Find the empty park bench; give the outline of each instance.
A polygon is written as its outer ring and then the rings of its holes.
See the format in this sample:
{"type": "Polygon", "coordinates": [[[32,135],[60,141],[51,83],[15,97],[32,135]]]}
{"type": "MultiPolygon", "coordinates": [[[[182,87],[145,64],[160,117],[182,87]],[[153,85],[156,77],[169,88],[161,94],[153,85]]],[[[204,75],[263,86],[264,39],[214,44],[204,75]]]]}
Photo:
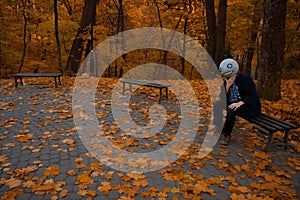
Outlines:
{"type": "Polygon", "coordinates": [[[168,89],[171,85],[170,84],[166,84],[155,82],[149,82],[138,80],[134,80],[126,79],[128,80],[123,80],[119,81],[123,84],[123,88],[122,93],[123,95],[125,91],[128,90],[127,88],[126,90],[126,84],[129,84],[129,89],[132,92],[132,85],[138,85],[151,87],[158,88],[160,90],[159,97],[159,102],[161,102],[162,94],[162,89],[165,89],[166,99],[168,99],[168,89]]]}
{"type": "Polygon", "coordinates": [[[267,136],[267,142],[264,151],[267,152],[270,147],[277,145],[284,145],[286,150],[289,146],[289,133],[291,129],[295,129],[299,127],[298,126],[294,124],[289,123],[271,116],[262,113],[255,117],[247,117],[249,118],[241,117],[244,119],[253,124],[255,129],[267,136]],[[272,143],[273,135],[273,134],[278,131],[282,132],[284,133],[283,138],[283,140],[282,140],[277,143],[270,144],[272,143]]]}
{"type": "Polygon", "coordinates": [[[22,85],[23,85],[23,81],[22,78],[25,77],[53,77],[55,82],[55,87],[56,89],[58,85],[62,85],[61,84],[60,78],[62,74],[60,73],[16,73],[18,74],[13,74],[12,77],[14,77],[15,81],[15,85],[16,89],[19,83],[22,85]],[[18,83],[18,78],[21,81],[19,82],[18,83]]]}

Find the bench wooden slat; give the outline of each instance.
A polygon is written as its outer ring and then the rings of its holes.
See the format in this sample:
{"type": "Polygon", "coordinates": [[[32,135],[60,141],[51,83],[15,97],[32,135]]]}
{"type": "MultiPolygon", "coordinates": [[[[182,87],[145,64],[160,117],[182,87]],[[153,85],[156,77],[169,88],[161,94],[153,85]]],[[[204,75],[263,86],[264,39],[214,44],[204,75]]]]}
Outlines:
{"type": "Polygon", "coordinates": [[[294,124],[281,120],[271,116],[267,115],[263,113],[261,113],[260,116],[262,116],[266,118],[273,119],[275,121],[280,122],[280,123],[285,125],[288,126],[293,129],[298,128],[298,126],[294,124]]]}
{"type": "Polygon", "coordinates": [[[161,87],[168,87],[172,86],[170,84],[166,84],[154,82],[149,82],[134,80],[122,80],[119,82],[125,83],[138,85],[151,86],[156,87],[154,86],[161,87]]]}
{"type": "Polygon", "coordinates": [[[262,118],[259,116],[258,115],[255,119],[259,122],[269,126],[275,129],[275,131],[281,131],[286,129],[284,126],[276,124],[274,121],[267,120],[263,118],[262,118]]]}
{"type": "Polygon", "coordinates": [[[246,120],[257,125],[258,125],[267,130],[273,132],[277,131],[277,128],[268,124],[267,124],[263,122],[258,119],[254,118],[245,118],[246,120]]]}
{"type": "Polygon", "coordinates": [[[126,79],[124,80],[120,80],[121,83],[123,83],[123,87],[122,94],[124,94],[125,88],[125,84],[129,84],[130,90],[131,92],[131,86],[132,84],[137,85],[152,87],[159,88],[160,90],[159,98],[159,102],[161,101],[162,91],[162,89],[165,89],[166,91],[166,97],[168,100],[168,87],[172,86],[170,84],[166,84],[155,82],[148,82],[140,80],[136,80],[126,79]]]}
{"type": "Polygon", "coordinates": [[[13,74],[12,77],[14,77],[15,81],[15,85],[16,89],[19,83],[23,86],[23,82],[22,78],[25,77],[49,77],[54,78],[55,86],[56,89],[58,85],[61,85],[60,76],[61,78],[62,73],[16,73],[18,74],[13,74]],[[21,82],[18,82],[18,77],[20,81],[21,82]],[[58,78],[58,83],[57,81],[58,78]]]}
{"type": "Polygon", "coordinates": [[[14,74],[11,76],[16,77],[58,77],[62,75],[61,73],[16,73],[18,74],[14,74]]]}
{"type": "Polygon", "coordinates": [[[258,118],[261,118],[259,119],[264,120],[279,126],[284,128],[286,129],[288,129],[293,128],[291,126],[286,124],[287,123],[283,123],[283,121],[277,119],[273,119],[265,115],[259,115],[258,118]]]}
{"type": "Polygon", "coordinates": [[[288,146],[291,146],[288,141],[289,133],[290,130],[293,129],[298,128],[298,126],[294,124],[292,124],[268,115],[263,113],[262,113],[257,116],[248,118],[242,117],[243,118],[251,123],[255,124],[254,125],[253,127],[258,130],[258,131],[267,135],[268,135],[267,143],[263,151],[267,151],[270,146],[278,145],[276,144],[278,143],[272,144],[271,145],[273,134],[274,132],[279,131],[284,131],[283,141],[284,141],[285,146],[286,150],[288,146]]]}

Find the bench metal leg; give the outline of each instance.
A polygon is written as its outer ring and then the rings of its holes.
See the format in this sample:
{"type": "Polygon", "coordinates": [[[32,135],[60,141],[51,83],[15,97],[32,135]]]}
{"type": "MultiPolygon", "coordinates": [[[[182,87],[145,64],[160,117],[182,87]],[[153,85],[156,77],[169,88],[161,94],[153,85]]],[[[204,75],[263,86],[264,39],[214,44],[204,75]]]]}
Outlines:
{"type": "Polygon", "coordinates": [[[61,85],[60,75],[58,78],[58,83],[61,87],[62,83],[61,85]]]}
{"type": "Polygon", "coordinates": [[[265,152],[267,152],[272,141],[273,135],[273,133],[269,133],[266,145],[264,149],[265,152]]]}
{"type": "Polygon", "coordinates": [[[284,136],[285,149],[288,149],[289,143],[288,141],[289,137],[289,130],[286,130],[284,136]]]}
{"type": "Polygon", "coordinates": [[[168,88],[166,86],[166,98],[168,101],[168,88]]]}
{"type": "Polygon", "coordinates": [[[13,77],[15,78],[15,88],[17,88],[18,84],[24,85],[23,84],[22,77],[13,77]],[[20,79],[20,82],[18,82],[18,78],[20,79]]]}
{"type": "MultiPolygon", "coordinates": [[[[122,94],[123,96],[126,90],[126,82],[125,84],[123,81],[122,85],[123,83],[122,94]]],[[[131,92],[132,92],[132,84],[128,83],[129,85],[129,89],[127,89],[128,90],[131,92]]]]}
{"type": "Polygon", "coordinates": [[[160,89],[159,102],[161,102],[162,94],[162,88],[158,88],[160,89]]]}
{"type": "Polygon", "coordinates": [[[124,95],[125,89],[125,83],[123,81],[122,85],[123,83],[122,95],[124,95]]]}
{"type": "Polygon", "coordinates": [[[57,88],[58,84],[57,86],[57,81],[55,76],[54,78],[55,84],[55,88],[57,88]]]}
{"type": "Polygon", "coordinates": [[[17,77],[14,77],[15,81],[15,88],[17,88],[18,82],[17,77]]]}

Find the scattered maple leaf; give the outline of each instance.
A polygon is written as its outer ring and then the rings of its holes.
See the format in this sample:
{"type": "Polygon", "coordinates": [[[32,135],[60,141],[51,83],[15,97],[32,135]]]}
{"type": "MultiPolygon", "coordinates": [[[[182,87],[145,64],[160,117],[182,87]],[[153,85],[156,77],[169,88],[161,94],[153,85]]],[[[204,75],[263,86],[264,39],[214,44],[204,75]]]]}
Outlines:
{"type": "Polygon", "coordinates": [[[245,198],[245,196],[241,194],[232,193],[230,196],[231,199],[234,200],[244,200],[245,198]]]}
{"type": "Polygon", "coordinates": [[[88,184],[93,184],[94,182],[94,180],[89,177],[90,173],[88,172],[86,172],[77,176],[77,180],[81,182],[81,183],[88,184]]]}
{"type": "Polygon", "coordinates": [[[52,195],[51,200],[58,200],[58,197],[57,196],[53,196],[52,195]]]}
{"type": "Polygon", "coordinates": [[[107,180],[111,180],[113,178],[114,174],[114,172],[113,171],[109,171],[105,176],[105,177],[107,180]]]}
{"type": "Polygon", "coordinates": [[[143,187],[147,186],[148,184],[148,180],[144,179],[142,180],[134,180],[133,185],[140,187],[140,186],[143,187]]]}
{"type": "Polygon", "coordinates": [[[100,185],[97,189],[103,193],[103,195],[106,195],[104,196],[108,195],[109,191],[112,190],[112,186],[111,186],[110,182],[101,182],[101,187],[100,185]]]}
{"type": "Polygon", "coordinates": [[[0,162],[3,162],[1,163],[9,161],[8,157],[3,155],[1,156],[0,157],[0,162]]]}
{"type": "Polygon", "coordinates": [[[30,188],[36,183],[31,180],[29,180],[25,182],[21,185],[26,188],[30,188]]]}
{"type": "Polygon", "coordinates": [[[62,198],[63,198],[67,196],[69,191],[67,190],[63,190],[59,193],[59,197],[62,198]]]}
{"type": "Polygon", "coordinates": [[[35,160],[34,159],[33,164],[41,164],[43,162],[40,160],[35,160]]]}
{"type": "Polygon", "coordinates": [[[75,142],[76,144],[75,140],[66,138],[67,139],[62,140],[62,142],[67,144],[71,146],[75,146],[75,142]]]}
{"type": "Polygon", "coordinates": [[[58,166],[50,166],[52,167],[48,167],[44,172],[44,176],[55,175],[59,175],[60,174],[60,170],[58,166]]]}
{"type": "Polygon", "coordinates": [[[33,136],[33,134],[29,134],[23,135],[24,134],[20,134],[16,136],[16,140],[22,143],[26,143],[32,141],[30,140],[33,136]]]}
{"type": "Polygon", "coordinates": [[[80,164],[77,164],[76,167],[77,169],[81,169],[86,167],[86,164],[82,164],[84,163],[80,164]]]}
{"type": "Polygon", "coordinates": [[[2,200],[4,200],[15,199],[24,193],[24,191],[20,189],[14,188],[16,189],[14,189],[11,191],[6,191],[0,198],[2,200]]]}
{"type": "Polygon", "coordinates": [[[68,170],[66,173],[69,175],[74,176],[76,174],[75,170],[68,170]]]}
{"type": "Polygon", "coordinates": [[[79,194],[80,196],[84,196],[88,193],[87,192],[86,190],[80,190],[76,193],[79,194]]]}
{"type": "Polygon", "coordinates": [[[83,161],[83,158],[80,157],[76,159],[75,160],[76,163],[81,163],[79,162],[83,161]]]}
{"type": "Polygon", "coordinates": [[[10,188],[14,188],[20,186],[22,182],[22,180],[20,180],[13,178],[11,178],[9,179],[5,181],[4,180],[4,184],[10,188]]]}
{"type": "Polygon", "coordinates": [[[174,187],[172,188],[171,188],[170,192],[175,194],[180,192],[180,188],[176,188],[174,187]]]}
{"type": "Polygon", "coordinates": [[[90,196],[95,197],[97,193],[97,192],[93,190],[90,190],[86,193],[90,196]]]}

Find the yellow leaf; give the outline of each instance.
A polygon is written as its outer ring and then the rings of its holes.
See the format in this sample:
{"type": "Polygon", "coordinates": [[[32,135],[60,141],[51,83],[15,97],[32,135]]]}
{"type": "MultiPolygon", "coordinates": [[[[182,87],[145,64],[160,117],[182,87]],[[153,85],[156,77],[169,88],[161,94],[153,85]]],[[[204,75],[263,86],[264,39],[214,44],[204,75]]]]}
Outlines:
{"type": "Polygon", "coordinates": [[[174,187],[170,190],[172,194],[173,193],[179,193],[180,192],[180,188],[176,188],[174,187]]]}

